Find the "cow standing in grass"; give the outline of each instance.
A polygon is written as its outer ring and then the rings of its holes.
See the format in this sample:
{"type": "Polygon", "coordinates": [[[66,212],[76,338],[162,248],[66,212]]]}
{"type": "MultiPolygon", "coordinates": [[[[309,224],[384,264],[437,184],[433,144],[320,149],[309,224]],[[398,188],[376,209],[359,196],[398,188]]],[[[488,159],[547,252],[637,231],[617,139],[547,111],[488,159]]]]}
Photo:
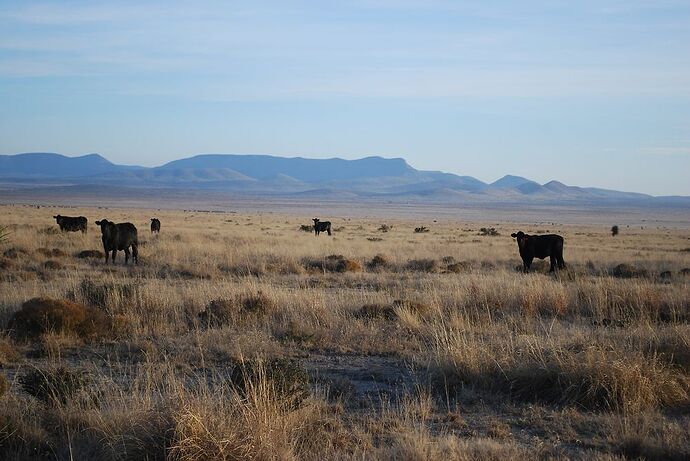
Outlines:
{"type": "Polygon", "coordinates": [[[331,233],[331,222],[329,221],[325,221],[321,222],[318,218],[313,218],[314,226],[315,235],[318,236],[320,232],[327,232],[330,237],[331,233]]]}
{"type": "Polygon", "coordinates": [[[151,218],[151,222],[150,227],[151,233],[159,233],[161,224],[160,225],[160,220],[156,218],[151,218]]]}
{"type": "Polygon", "coordinates": [[[532,262],[535,257],[541,259],[550,257],[550,272],[554,272],[556,268],[561,269],[565,268],[565,264],[563,258],[563,250],[564,240],[562,236],[554,234],[542,235],[529,235],[520,231],[510,235],[517,240],[520,255],[523,261],[523,272],[528,273],[532,262]]]}
{"type": "Polygon", "coordinates": [[[108,261],[109,252],[113,252],[111,258],[114,265],[117,251],[124,250],[125,254],[125,266],[128,262],[131,248],[132,255],[135,263],[138,264],[138,239],[136,227],[131,223],[122,223],[116,224],[105,219],[95,222],[101,229],[106,265],[108,261]]]}
{"type": "Polygon", "coordinates": [[[65,232],[74,231],[80,231],[83,233],[87,233],[87,218],[82,216],[76,217],[71,217],[58,215],[54,217],[61,231],[65,232]]]}

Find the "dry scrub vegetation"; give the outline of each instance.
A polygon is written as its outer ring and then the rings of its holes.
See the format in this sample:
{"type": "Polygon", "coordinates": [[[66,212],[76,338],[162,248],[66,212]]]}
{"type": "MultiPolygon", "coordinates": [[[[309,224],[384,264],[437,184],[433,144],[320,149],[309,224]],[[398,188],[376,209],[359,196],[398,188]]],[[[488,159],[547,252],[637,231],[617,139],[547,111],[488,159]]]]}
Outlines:
{"type": "Polygon", "coordinates": [[[304,233],[311,217],[107,209],[60,209],[4,206],[0,210],[7,238],[0,243],[0,459],[208,460],[225,459],[589,459],[688,459],[690,455],[690,238],[687,230],[625,228],[613,239],[607,227],[485,223],[330,218],[335,230],[332,237],[304,233]],[[521,229],[530,232],[555,232],[564,236],[567,270],[548,275],[548,261],[525,276],[514,241],[506,235],[521,229]],[[105,217],[116,222],[132,221],[139,229],[140,265],[125,267],[121,252],[116,265],[104,265],[99,230],[92,222],[105,217]],[[89,234],[59,232],[51,217],[58,212],[89,217],[89,234]],[[147,231],[150,216],[161,218],[161,234],[153,236],[147,231]]]}

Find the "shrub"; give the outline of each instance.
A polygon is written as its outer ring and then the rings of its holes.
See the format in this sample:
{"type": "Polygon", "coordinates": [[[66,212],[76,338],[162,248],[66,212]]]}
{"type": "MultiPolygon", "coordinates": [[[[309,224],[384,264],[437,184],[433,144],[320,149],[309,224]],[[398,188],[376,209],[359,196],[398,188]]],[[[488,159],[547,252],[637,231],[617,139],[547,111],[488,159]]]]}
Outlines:
{"type": "Polygon", "coordinates": [[[310,233],[314,231],[314,226],[312,225],[300,225],[299,231],[308,232],[310,233]]]}
{"type": "Polygon", "coordinates": [[[8,270],[12,268],[16,264],[10,259],[4,258],[0,258],[0,270],[8,270]]]}
{"type": "Polygon", "coordinates": [[[496,229],[492,227],[490,228],[483,228],[485,227],[481,228],[479,234],[477,235],[488,236],[499,236],[500,234],[496,229]]]}
{"type": "Polygon", "coordinates": [[[136,285],[132,284],[121,285],[105,283],[96,283],[90,279],[86,278],[80,283],[79,290],[79,295],[87,304],[101,308],[107,308],[113,297],[119,297],[120,299],[133,297],[136,289],[136,285]]]}
{"type": "Polygon", "coordinates": [[[616,266],[611,270],[611,276],[619,278],[626,278],[645,277],[647,274],[647,270],[639,268],[632,265],[623,263],[616,266]]]}
{"type": "Polygon", "coordinates": [[[0,338],[0,368],[6,364],[16,362],[20,360],[21,356],[10,340],[7,338],[0,338]]]}
{"type": "Polygon", "coordinates": [[[278,399],[283,403],[292,408],[299,407],[304,400],[309,396],[309,377],[306,371],[297,361],[283,358],[278,358],[266,361],[261,360],[240,362],[234,366],[231,375],[231,382],[242,395],[253,391],[264,382],[272,386],[278,399]]]}
{"type": "Polygon", "coordinates": [[[452,263],[447,265],[446,269],[448,272],[457,273],[467,272],[471,270],[471,265],[469,262],[465,261],[460,261],[462,262],[458,262],[452,263]]]}
{"type": "Polygon", "coordinates": [[[104,258],[104,253],[98,250],[84,250],[75,254],[75,257],[82,259],[91,258],[95,258],[100,259],[104,258]]]}
{"type": "Polygon", "coordinates": [[[409,270],[417,272],[437,272],[439,268],[438,262],[434,259],[417,259],[408,261],[406,268],[409,270]]]}
{"type": "Polygon", "coordinates": [[[4,375],[0,374],[0,397],[1,397],[6,393],[9,388],[9,385],[4,375]]]}
{"type": "Polygon", "coordinates": [[[48,260],[43,263],[43,267],[48,270],[60,270],[64,268],[64,267],[60,262],[53,260],[48,260]]]}
{"type": "Polygon", "coordinates": [[[382,254],[376,254],[372,259],[367,265],[370,270],[379,270],[388,268],[390,266],[390,262],[386,256],[382,254]]]}
{"type": "Polygon", "coordinates": [[[36,252],[46,257],[62,257],[66,256],[66,253],[61,250],[57,248],[50,249],[46,248],[37,248],[36,252]]]}
{"type": "Polygon", "coordinates": [[[429,231],[428,227],[422,226],[414,229],[414,233],[428,233],[429,231]]]}
{"type": "Polygon", "coordinates": [[[34,298],[25,302],[20,310],[13,315],[9,323],[9,328],[13,336],[24,339],[35,339],[47,332],[60,333],[72,333],[84,338],[92,338],[105,336],[110,333],[110,319],[100,310],[85,307],[79,304],[70,301],[47,298],[34,298]]]}
{"type": "Polygon", "coordinates": [[[6,258],[12,259],[16,259],[21,255],[27,255],[28,253],[24,248],[18,247],[13,247],[8,249],[3,252],[3,256],[6,258]]]}
{"type": "Polygon", "coordinates": [[[60,403],[65,404],[78,393],[92,385],[92,380],[89,374],[82,370],[72,370],[62,366],[57,367],[45,368],[35,368],[19,376],[18,380],[23,390],[38,399],[47,403],[60,403]]]}
{"type": "Polygon", "coordinates": [[[220,299],[212,300],[207,306],[205,310],[199,313],[199,319],[204,323],[212,327],[219,327],[229,325],[236,322],[246,320],[250,318],[259,318],[267,315],[275,310],[275,305],[273,301],[260,290],[255,294],[237,296],[233,299],[220,299]]]}
{"type": "Polygon", "coordinates": [[[355,317],[368,320],[376,319],[395,320],[397,316],[394,306],[385,304],[375,303],[373,304],[365,304],[360,309],[355,312],[355,317]]]}
{"type": "Polygon", "coordinates": [[[613,225],[611,229],[611,235],[614,236],[618,235],[619,233],[619,227],[617,225],[613,225]]]}
{"type": "Polygon", "coordinates": [[[367,240],[373,242],[378,242],[383,241],[383,239],[379,237],[367,237],[367,240]]]}
{"type": "Polygon", "coordinates": [[[378,229],[379,232],[383,232],[384,233],[389,232],[393,227],[393,226],[386,224],[381,224],[379,228],[378,229]]]}
{"type": "Polygon", "coordinates": [[[315,270],[325,272],[358,272],[362,270],[362,264],[355,260],[347,259],[342,255],[330,255],[322,260],[307,260],[303,263],[307,269],[315,270]]]}

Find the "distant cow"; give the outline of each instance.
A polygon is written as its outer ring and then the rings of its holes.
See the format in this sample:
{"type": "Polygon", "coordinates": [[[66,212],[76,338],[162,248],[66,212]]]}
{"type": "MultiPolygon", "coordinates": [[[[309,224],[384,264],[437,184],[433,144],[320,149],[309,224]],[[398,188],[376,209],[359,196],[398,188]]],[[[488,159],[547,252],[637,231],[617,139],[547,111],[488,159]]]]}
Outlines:
{"type": "Polygon", "coordinates": [[[80,231],[83,233],[87,233],[87,218],[82,216],[76,217],[71,217],[58,215],[54,217],[61,231],[80,231]]]}
{"type": "Polygon", "coordinates": [[[552,272],[557,268],[562,270],[565,266],[563,258],[563,251],[564,239],[559,235],[554,234],[542,235],[528,235],[520,231],[510,235],[516,239],[518,244],[520,255],[523,261],[523,269],[526,274],[529,270],[532,262],[535,257],[541,259],[550,257],[550,272],[552,272]]]}
{"type": "Polygon", "coordinates": [[[325,221],[321,222],[318,218],[313,218],[314,226],[315,235],[318,236],[320,232],[327,232],[330,237],[331,233],[331,222],[329,221],[325,221]]]}
{"type": "Polygon", "coordinates": [[[151,218],[151,222],[150,227],[151,233],[159,233],[160,231],[160,220],[156,218],[151,218]]]}
{"type": "Polygon", "coordinates": [[[136,227],[131,223],[120,223],[116,224],[105,219],[95,222],[101,229],[106,264],[107,264],[109,252],[112,252],[112,262],[115,263],[116,254],[118,250],[124,250],[125,254],[125,264],[128,263],[130,252],[129,247],[131,246],[132,255],[135,263],[138,263],[138,239],[136,227]]]}

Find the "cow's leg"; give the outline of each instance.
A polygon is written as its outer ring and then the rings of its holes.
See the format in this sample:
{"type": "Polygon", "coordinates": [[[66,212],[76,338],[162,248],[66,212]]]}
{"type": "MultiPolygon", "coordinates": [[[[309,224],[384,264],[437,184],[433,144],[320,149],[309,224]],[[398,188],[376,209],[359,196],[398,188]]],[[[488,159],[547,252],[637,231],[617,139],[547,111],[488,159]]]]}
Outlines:
{"type": "Polygon", "coordinates": [[[557,261],[555,256],[551,255],[550,258],[550,272],[555,272],[556,268],[557,261]]]}
{"type": "Polygon", "coordinates": [[[106,265],[108,262],[109,254],[109,250],[107,250],[104,246],[105,260],[106,265]]]}
{"type": "Polygon", "coordinates": [[[565,264],[562,255],[559,255],[557,259],[558,267],[559,269],[563,269],[565,268],[565,264]]]}
{"type": "Polygon", "coordinates": [[[130,252],[129,247],[127,247],[124,249],[125,255],[125,264],[126,266],[129,260],[130,254],[130,252]]]}
{"type": "Polygon", "coordinates": [[[331,228],[329,227],[328,226],[327,231],[329,236],[333,235],[331,233],[331,228]]]}
{"type": "Polygon", "coordinates": [[[114,249],[112,251],[111,260],[114,265],[115,263],[115,262],[117,251],[118,250],[114,249]]]}
{"type": "Polygon", "coordinates": [[[530,269],[533,258],[528,258],[523,260],[523,267],[524,273],[528,273],[530,269]]]}
{"type": "Polygon", "coordinates": [[[132,247],[132,251],[133,259],[135,264],[138,264],[138,246],[137,244],[133,244],[132,247]]]}

